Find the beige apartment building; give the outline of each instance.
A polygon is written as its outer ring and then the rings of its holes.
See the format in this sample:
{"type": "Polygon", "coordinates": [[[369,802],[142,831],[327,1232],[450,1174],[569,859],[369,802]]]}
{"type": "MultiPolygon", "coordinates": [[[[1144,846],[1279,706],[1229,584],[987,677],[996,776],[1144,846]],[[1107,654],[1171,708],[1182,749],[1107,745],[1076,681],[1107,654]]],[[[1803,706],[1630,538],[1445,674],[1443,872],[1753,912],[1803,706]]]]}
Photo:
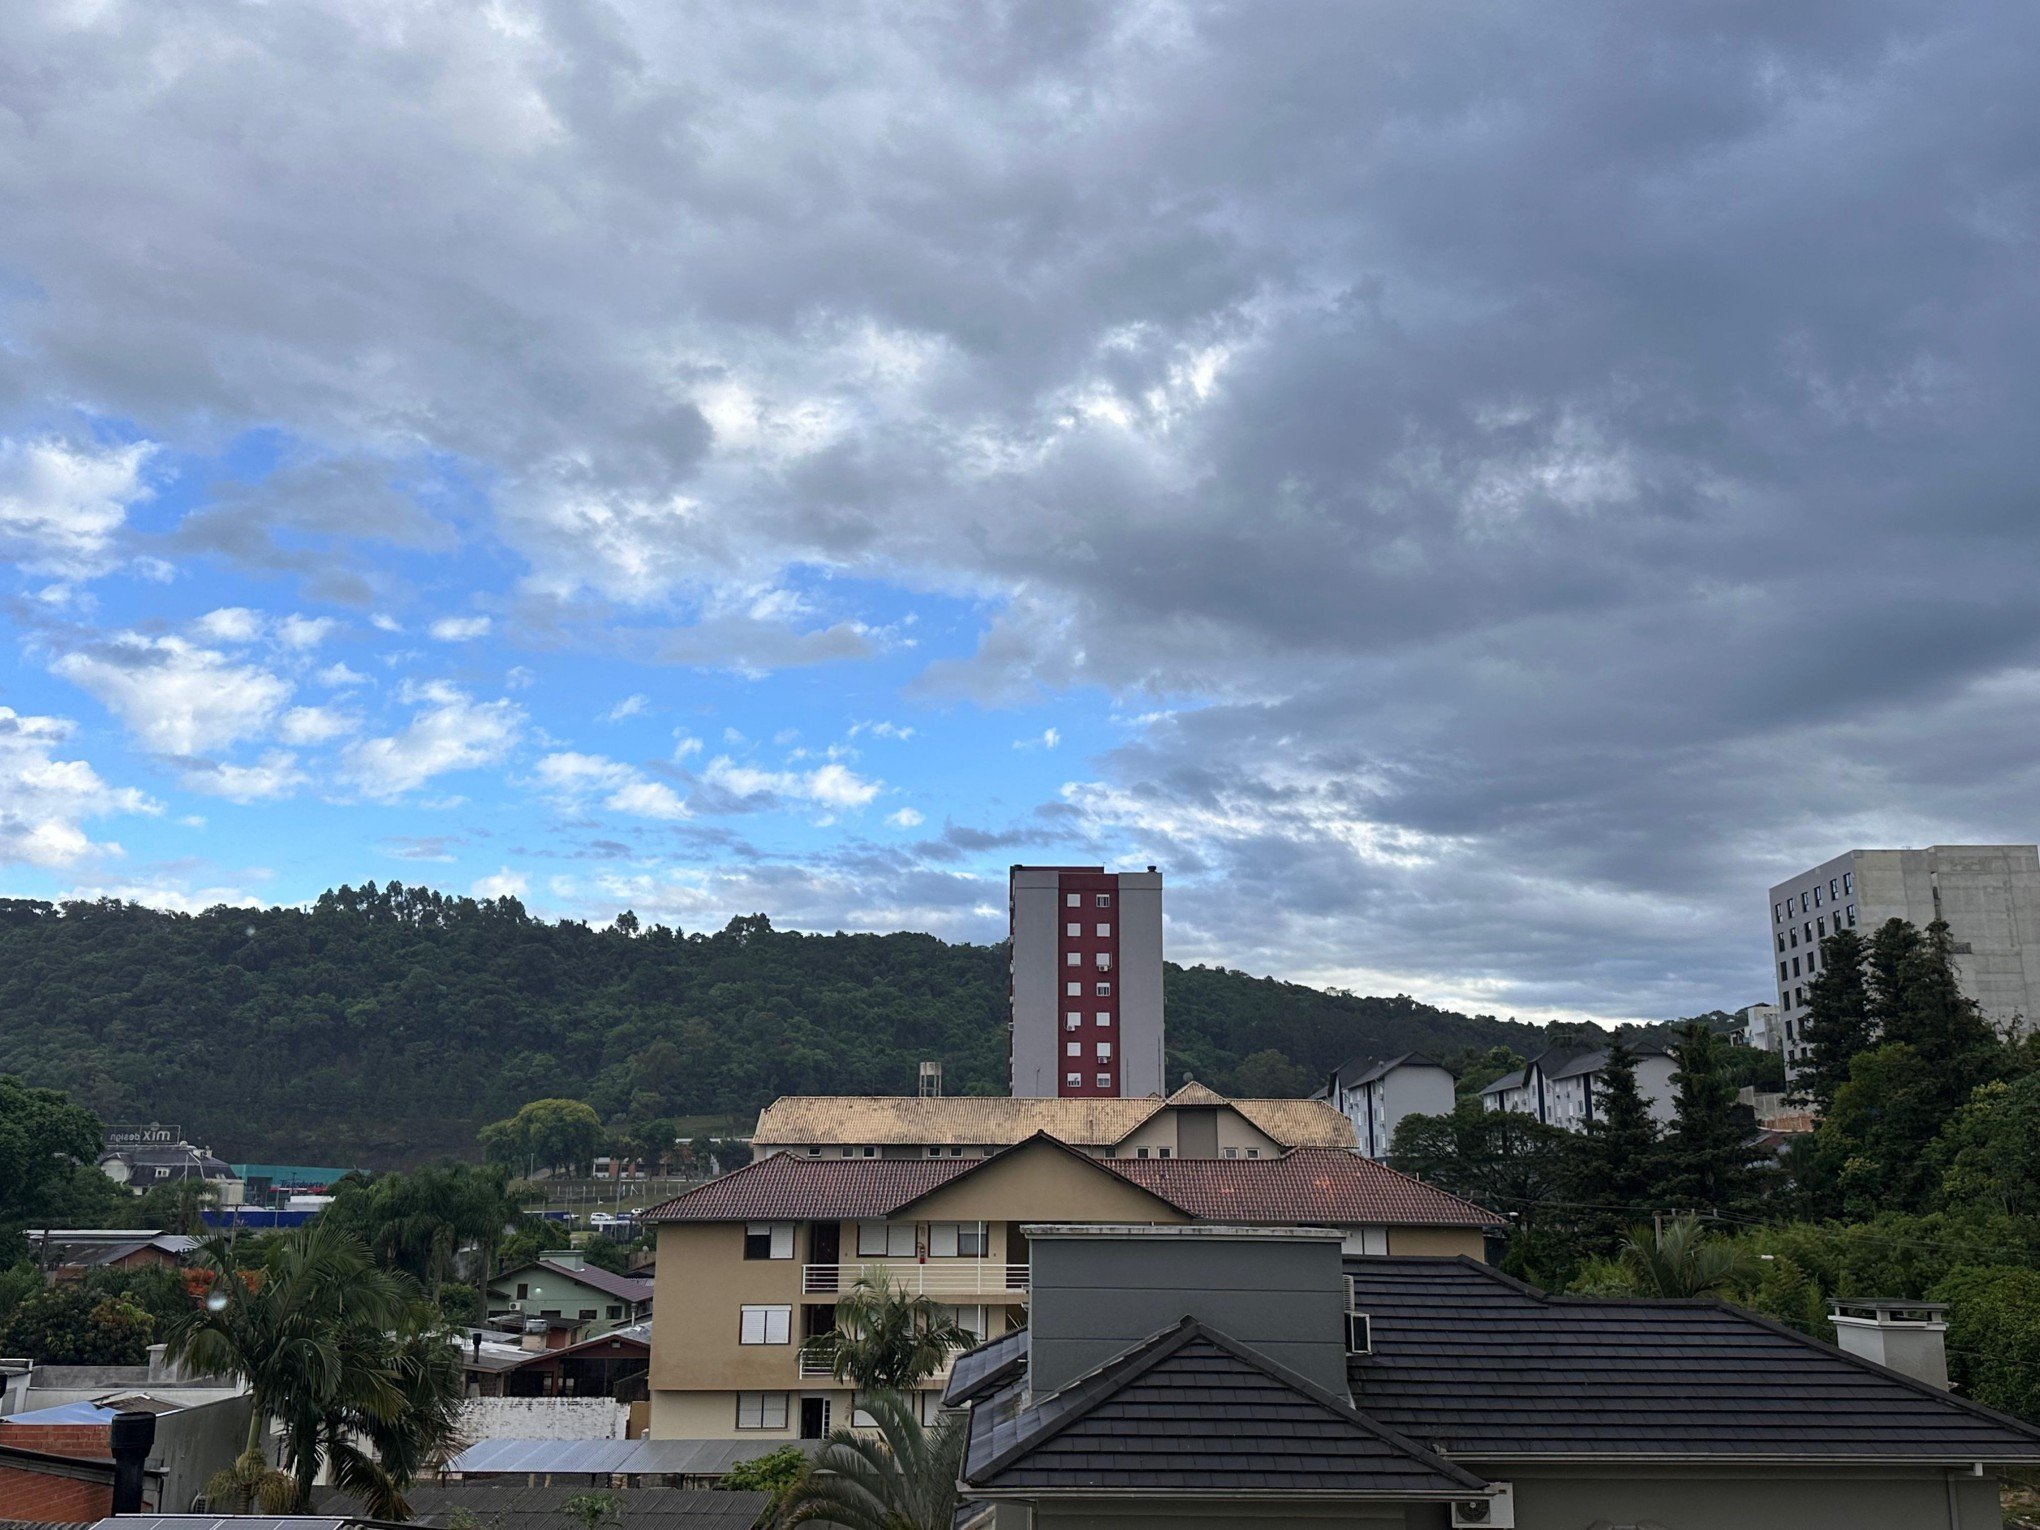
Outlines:
{"type": "MultiPolygon", "coordinates": [[[[983,1156],[864,1156],[809,1156],[803,1151],[780,1150],[646,1213],[658,1230],[658,1294],[649,1381],[651,1438],[783,1440],[816,1438],[855,1415],[855,1396],[806,1353],[803,1342],[831,1329],[837,1300],[861,1279],[883,1271],[894,1284],[944,1303],[971,1330],[990,1339],[1024,1323],[1030,1285],[1025,1226],[1049,1222],[1167,1225],[1205,1222],[1336,1228],[1352,1254],[1482,1255],[1486,1233],[1502,1226],[1497,1215],[1339,1147],[1268,1145],[1268,1156],[1177,1156],[1173,1144],[1148,1143],[1149,1154],[1103,1158],[1039,1133],[983,1156]]],[[[931,1378],[920,1400],[926,1417],[932,1418],[947,1372],[931,1378]]]]}

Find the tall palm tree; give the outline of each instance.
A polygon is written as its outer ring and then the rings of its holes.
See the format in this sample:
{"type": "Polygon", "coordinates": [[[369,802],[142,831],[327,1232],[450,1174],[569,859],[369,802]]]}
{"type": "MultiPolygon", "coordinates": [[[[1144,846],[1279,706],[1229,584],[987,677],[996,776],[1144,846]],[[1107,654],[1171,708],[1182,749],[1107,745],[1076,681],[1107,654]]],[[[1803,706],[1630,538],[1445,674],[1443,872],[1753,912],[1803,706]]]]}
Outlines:
{"type": "Polygon", "coordinates": [[[828,1363],[835,1379],[853,1381],[859,1389],[874,1391],[909,1391],[940,1370],[951,1353],[977,1345],[981,1338],[958,1324],[944,1307],[923,1295],[910,1294],[894,1286],[883,1270],[874,1276],[859,1279],[836,1305],[834,1328],[805,1342],[807,1356],[828,1363]]]}
{"type": "Polygon", "coordinates": [[[1718,1294],[1743,1283],[1751,1277],[1751,1260],[1730,1242],[1709,1231],[1698,1218],[1689,1216],[1672,1219],[1655,1235],[1639,1226],[1625,1240],[1620,1260],[1633,1288],[1641,1295],[1671,1298],[1686,1298],[1718,1294]]]}
{"type": "Polygon", "coordinates": [[[848,1429],[833,1430],[816,1456],[814,1467],[788,1494],[777,1521],[786,1526],[809,1523],[841,1526],[848,1530],[951,1530],[959,1499],[957,1484],[967,1440],[967,1417],[953,1413],[934,1426],[920,1425],[903,1394],[889,1391],[873,1393],[860,1404],[876,1420],[877,1436],[848,1429]]]}
{"type": "Polygon", "coordinates": [[[458,1440],[453,1421],[462,1389],[458,1358],[406,1278],[377,1268],[359,1238],[320,1219],[273,1243],[254,1270],[237,1269],[230,1244],[217,1239],[202,1248],[197,1262],[212,1278],[206,1301],[175,1321],[166,1335],[167,1357],[199,1372],[236,1375],[247,1381],[254,1402],[240,1476],[259,1481],[265,1426],[274,1419],[283,1434],[283,1463],[295,1481],[297,1508],[307,1507],[322,1458],[331,1458],[337,1471],[355,1433],[369,1440],[395,1496],[382,1499],[383,1507],[401,1507],[400,1489],[424,1459],[458,1440]]]}

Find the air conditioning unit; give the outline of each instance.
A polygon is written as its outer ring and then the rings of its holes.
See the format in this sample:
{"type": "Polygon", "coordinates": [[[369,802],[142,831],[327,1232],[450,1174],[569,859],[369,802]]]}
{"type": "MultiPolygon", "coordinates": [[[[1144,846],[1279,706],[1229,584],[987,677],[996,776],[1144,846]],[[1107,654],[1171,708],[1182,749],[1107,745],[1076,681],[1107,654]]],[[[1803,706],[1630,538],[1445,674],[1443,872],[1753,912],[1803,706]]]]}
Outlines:
{"type": "Polygon", "coordinates": [[[1491,1496],[1455,1501],[1451,1504],[1450,1522],[1454,1530],[1513,1530],[1515,1521],[1512,1484],[1494,1484],[1491,1496]]]}

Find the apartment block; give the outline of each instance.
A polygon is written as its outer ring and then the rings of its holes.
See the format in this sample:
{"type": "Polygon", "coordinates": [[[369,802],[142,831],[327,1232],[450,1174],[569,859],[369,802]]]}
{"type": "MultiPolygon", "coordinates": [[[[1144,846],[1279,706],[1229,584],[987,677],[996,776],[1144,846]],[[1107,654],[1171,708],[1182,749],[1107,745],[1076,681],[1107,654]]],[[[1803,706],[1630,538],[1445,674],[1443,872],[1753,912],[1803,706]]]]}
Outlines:
{"type": "MultiPolygon", "coordinates": [[[[1480,1092],[1485,1109],[1514,1111],[1569,1130],[1582,1131],[1596,1119],[1599,1099],[1605,1091],[1607,1048],[1553,1047],[1533,1056],[1522,1069],[1506,1074],[1480,1092]]],[[[1660,1127],[1672,1124],[1675,1092],[1671,1080],[1677,1066],[1673,1058],[1654,1043],[1633,1040],[1637,1089],[1660,1127]]]]}
{"type": "Polygon", "coordinates": [[[1405,1116],[1450,1114],[1455,1104],[1455,1078],[1449,1069],[1420,1053],[1408,1053],[1384,1061],[1356,1058],[1340,1066],[1329,1078],[1322,1097],[1352,1123],[1358,1150],[1371,1159],[1387,1158],[1396,1129],[1405,1116]]]}
{"type": "Polygon", "coordinates": [[[1918,849],[1852,850],[1771,887],[1769,898],[1771,952],[1788,1069],[1804,1057],[1803,1024],[1811,982],[1820,970],[1820,943],[1839,930],[1853,929],[1866,938],[1888,919],[1899,918],[1922,928],[1938,919],[1947,921],[1954,944],[1956,973],[1963,989],[1996,1025],[2026,1030],[2040,1011],[2040,849],[2033,845],[1942,845],[1918,849]]]}
{"type": "Polygon", "coordinates": [[[1011,948],[1009,985],[1010,1093],[1016,1097],[1135,1098],[1164,1092],[1162,877],[1158,871],[1114,873],[1099,867],[1015,867],[1008,876],[1011,948]]]}

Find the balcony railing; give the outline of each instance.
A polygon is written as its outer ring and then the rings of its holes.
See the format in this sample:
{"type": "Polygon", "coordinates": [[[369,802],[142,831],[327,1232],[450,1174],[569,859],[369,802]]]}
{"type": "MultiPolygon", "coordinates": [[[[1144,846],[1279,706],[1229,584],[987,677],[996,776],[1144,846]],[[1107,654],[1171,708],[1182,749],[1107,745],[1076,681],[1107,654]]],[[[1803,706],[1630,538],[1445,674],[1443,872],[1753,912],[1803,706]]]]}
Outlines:
{"type": "Polygon", "coordinates": [[[895,1290],[934,1297],[1025,1295],[1028,1284],[1028,1267],[967,1258],[930,1260],[925,1262],[865,1262],[845,1264],[807,1264],[802,1271],[804,1294],[841,1294],[851,1291],[861,1278],[875,1282],[883,1276],[895,1290]]]}
{"type": "MultiPolygon", "coordinates": [[[[831,1378],[833,1372],[829,1362],[815,1353],[811,1344],[805,1342],[797,1351],[797,1374],[799,1379],[808,1380],[831,1378]]],[[[955,1365],[956,1353],[951,1353],[946,1357],[938,1370],[925,1379],[924,1384],[946,1380],[955,1365]]]]}

